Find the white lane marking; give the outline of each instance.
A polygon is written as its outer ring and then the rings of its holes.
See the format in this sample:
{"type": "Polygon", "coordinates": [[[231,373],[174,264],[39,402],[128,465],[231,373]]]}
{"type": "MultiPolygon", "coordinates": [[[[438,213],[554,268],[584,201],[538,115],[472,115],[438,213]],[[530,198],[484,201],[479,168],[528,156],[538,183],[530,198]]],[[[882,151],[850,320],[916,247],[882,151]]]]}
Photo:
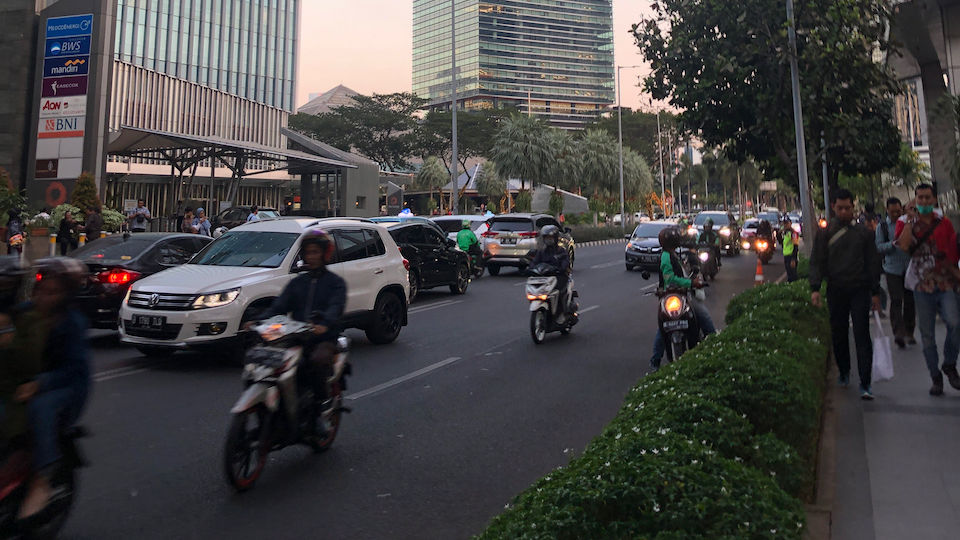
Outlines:
{"type": "Polygon", "coordinates": [[[655,288],[659,285],[659,283],[655,283],[641,288],[640,291],[642,292],[655,288]]]}
{"type": "Polygon", "coordinates": [[[417,307],[413,308],[408,311],[408,315],[415,314],[431,310],[458,304],[464,302],[461,300],[457,300],[455,301],[444,301],[417,307]]]}
{"type": "Polygon", "coordinates": [[[459,361],[462,357],[451,357],[444,360],[388,381],[370,388],[349,395],[344,399],[351,400],[357,400],[362,398],[382,391],[446,366],[455,362],[459,361]]]}
{"type": "Polygon", "coordinates": [[[617,265],[623,264],[623,260],[616,260],[618,261],[613,261],[611,262],[594,265],[589,268],[591,269],[598,269],[611,267],[617,265]]]}
{"type": "Polygon", "coordinates": [[[113,379],[127,376],[147,371],[150,369],[146,367],[139,368],[129,368],[125,370],[113,370],[106,372],[96,374],[91,378],[96,382],[101,382],[113,379]]]}
{"type": "Polygon", "coordinates": [[[579,314],[582,314],[599,308],[601,306],[597,305],[594,305],[589,307],[579,310],[579,314]]]}

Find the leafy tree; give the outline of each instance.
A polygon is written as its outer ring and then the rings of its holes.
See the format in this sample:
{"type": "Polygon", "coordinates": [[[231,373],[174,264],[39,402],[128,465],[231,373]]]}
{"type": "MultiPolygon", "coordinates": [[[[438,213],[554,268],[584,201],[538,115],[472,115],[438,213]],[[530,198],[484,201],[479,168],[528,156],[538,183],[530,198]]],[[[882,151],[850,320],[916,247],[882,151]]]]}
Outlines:
{"type": "Polygon", "coordinates": [[[23,193],[17,191],[13,185],[9,175],[5,169],[0,168],[0,223],[6,223],[9,215],[8,212],[11,209],[23,209],[26,203],[26,199],[23,193]]]}
{"type": "MultiPolygon", "coordinates": [[[[73,191],[71,201],[72,205],[83,210],[89,207],[100,207],[101,203],[98,194],[94,176],[88,172],[83,172],[79,177],[73,191]]],[[[78,220],[83,221],[84,213],[76,217],[78,220]]]]}
{"type": "Polygon", "coordinates": [[[545,176],[547,180],[556,189],[579,189],[583,168],[583,158],[578,140],[568,131],[551,128],[545,132],[545,143],[552,156],[546,163],[547,170],[545,176]]]}
{"type": "Polygon", "coordinates": [[[595,196],[617,194],[619,197],[619,155],[617,141],[604,131],[599,129],[588,129],[584,134],[580,144],[583,165],[582,176],[585,187],[589,188],[595,196]]]}
{"type": "Polygon", "coordinates": [[[911,189],[920,183],[927,181],[930,167],[920,159],[918,153],[914,151],[905,141],[901,146],[896,165],[887,171],[893,185],[904,186],[911,189]]]}
{"type": "MultiPolygon", "coordinates": [[[[414,177],[414,184],[417,189],[425,190],[429,191],[431,200],[433,197],[433,191],[442,189],[450,180],[449,173],[439,158],[431,156],[424,161],[423,165],[414,177]]],[[[441,193],[441,199],[440,208],[443,209],[441,193]]]]}
{"type": "Polygon", "coordinates": [[[629,200],[635,200],[638,207],[640,206],[646,195],[653,191],[654,187],[653,175],[652,175],[649,167],[642,156],[637,152],[631,149],[624,149],[623,161],[624,169],[624,180],[625,198],[629,200]]]}
{"type": "MultiPolygon", "coordinates": [[[[657,114],[633,110],[624,108],[622,112],[622,130],[624,147],[632,149],[640,154],[649,167],[656,169],[659,176],[659,161],[662,156],[665,166],[669,157],[668,148],[678,148],[682,143],[681,134],[677,127],[677,117],[671,112],[660,112],[660,129],[659,134],[662,144],[658,144],[657,114]]],[[[615,114],[597,119],[595,126],[605,131],[616,139],[619,133],[617,116],[615,114]]]]}
{"type": "Polygon", "coordinates": [[[543,180],[554,155],[551,151],[547,132],[549,128],[545,122],[537,117],[513,114],[501,121],[494,136],[492,148],[489,156],[495,164],[500,175],[509,178],[518,178],[521,182],[521,191],[526,191],[528,181],[531,188],[543,180]]]}
{"type": "MultiPolygon", "coordinates": [[[[487,156],[492,148],[492,143],[499,121],[508,114],[506,110],[498,109],[478,111],[458,111],[458,157],[459,167],[468,173],[468,181],[460,190],[461,198],[468,185],[473,178],[467,163],[471,160],[487,156]]],[[[449,162],[452,152],[451,136],[452,114],[448,111],[430,111],[417,127],[415,153],[421,157],[438,156],[447,168],[451,170],[449,162]]]]}
{"type": "MultiPolygon", "coordinates": [[[[775,0],[745,0],[735,3],[720,1],[652,0],[652,15],[632,27],[637,43],[653,70],[644,83],[656,99],[668,99],[680,111],[679,120],[686,130],[697,135],[709,146],[725,146],[731,158],[741,163],[748,155],[768,164],[778,176],[796,177],[794,129],[785,15],[782,2],[775,0]]],[[[833,185],[841,171],[877,172],[890,166],[896,155],[897,133],[892,120],[890,96],[897,91],[896,81],[887,67],[873,61],[872,52],[889,50],[887,31],[890,20],[890,3],[885,0],[797,0],[798,55],[807,135],[813,158],[822,132],[826,140],[826,155],[833,185]]]]}

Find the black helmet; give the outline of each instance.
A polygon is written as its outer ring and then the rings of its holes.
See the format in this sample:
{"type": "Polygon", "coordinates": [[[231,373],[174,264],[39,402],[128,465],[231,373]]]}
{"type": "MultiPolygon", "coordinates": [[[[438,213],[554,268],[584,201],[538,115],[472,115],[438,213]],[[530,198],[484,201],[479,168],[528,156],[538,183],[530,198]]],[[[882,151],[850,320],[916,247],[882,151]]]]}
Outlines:
{"type": "Polygon", "coordinates": [[[313,229],[308,231],[301,243],[301,249],[303,249],[309,245],[316,245],[320,247],[324,254],[324,263],[326,264],[331,261],[335,248],[334,242],[327,232],[321,229],[313,229]]]}
{"type": "Polygon", "coordinates": [[[35,279],[39,282],[48,279],[58,279],[65,287],[68,295],[72,295],[80,289],[87,274],[87,267],[82,263],[75,259],[67,257],[52,257],[37,260],[34,265],[35,279]]]}
{"type": "Polygon", "coordinates": [[[681,227],[673,226],[662,229],[659,233],[657,237],[662,248],[667,251],[672,251],[678,248],[686,238],[681,227]]]}
{"type": "Polygon", "coordinates": [[[554,225],[545,225],[540,231],[540,236],[545,246],[550,247],[559,245],[560,232],[558,227],[554,225]]]}

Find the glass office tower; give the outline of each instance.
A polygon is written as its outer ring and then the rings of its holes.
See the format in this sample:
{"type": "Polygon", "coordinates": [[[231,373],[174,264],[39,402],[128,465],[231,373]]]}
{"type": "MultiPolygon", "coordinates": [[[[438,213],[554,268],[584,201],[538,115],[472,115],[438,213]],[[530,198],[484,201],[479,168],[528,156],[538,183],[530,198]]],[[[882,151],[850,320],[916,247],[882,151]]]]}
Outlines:
{"type": "Polygon", "coordinates": [[[298,0],[118,0],[115,39],[116,57],[120,60],[288,111],[294,108],[294,84],[296,72],[296,45],[298,38],[298,0]]]}
{"type": "MultiPolygon", "coordinates": [[[[592,120],[615,101],[612,20],[612,0],[456,0],[458,102],[463,109],[478,109],[511,106],[548,118],[553,125],[578,129],[592,120]]],[[[436,107],[450,106],[450,0],[413,0],[413,91],[436,107]]]]}

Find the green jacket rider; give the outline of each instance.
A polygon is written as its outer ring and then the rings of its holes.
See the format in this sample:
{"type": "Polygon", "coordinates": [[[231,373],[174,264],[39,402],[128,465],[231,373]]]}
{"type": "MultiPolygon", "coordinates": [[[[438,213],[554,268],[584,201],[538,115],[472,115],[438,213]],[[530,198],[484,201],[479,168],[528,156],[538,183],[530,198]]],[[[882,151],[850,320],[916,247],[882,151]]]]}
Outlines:
{"type": "Polygon", "coordinates": [[[472,246],[479,245],[479,241],[477,237],[470,228],[471,224],[469,220],[463,220],[462,224],[462,228],[457,235],[457,242],[458,246],[462,251],[469,252],[472,246]]]}

